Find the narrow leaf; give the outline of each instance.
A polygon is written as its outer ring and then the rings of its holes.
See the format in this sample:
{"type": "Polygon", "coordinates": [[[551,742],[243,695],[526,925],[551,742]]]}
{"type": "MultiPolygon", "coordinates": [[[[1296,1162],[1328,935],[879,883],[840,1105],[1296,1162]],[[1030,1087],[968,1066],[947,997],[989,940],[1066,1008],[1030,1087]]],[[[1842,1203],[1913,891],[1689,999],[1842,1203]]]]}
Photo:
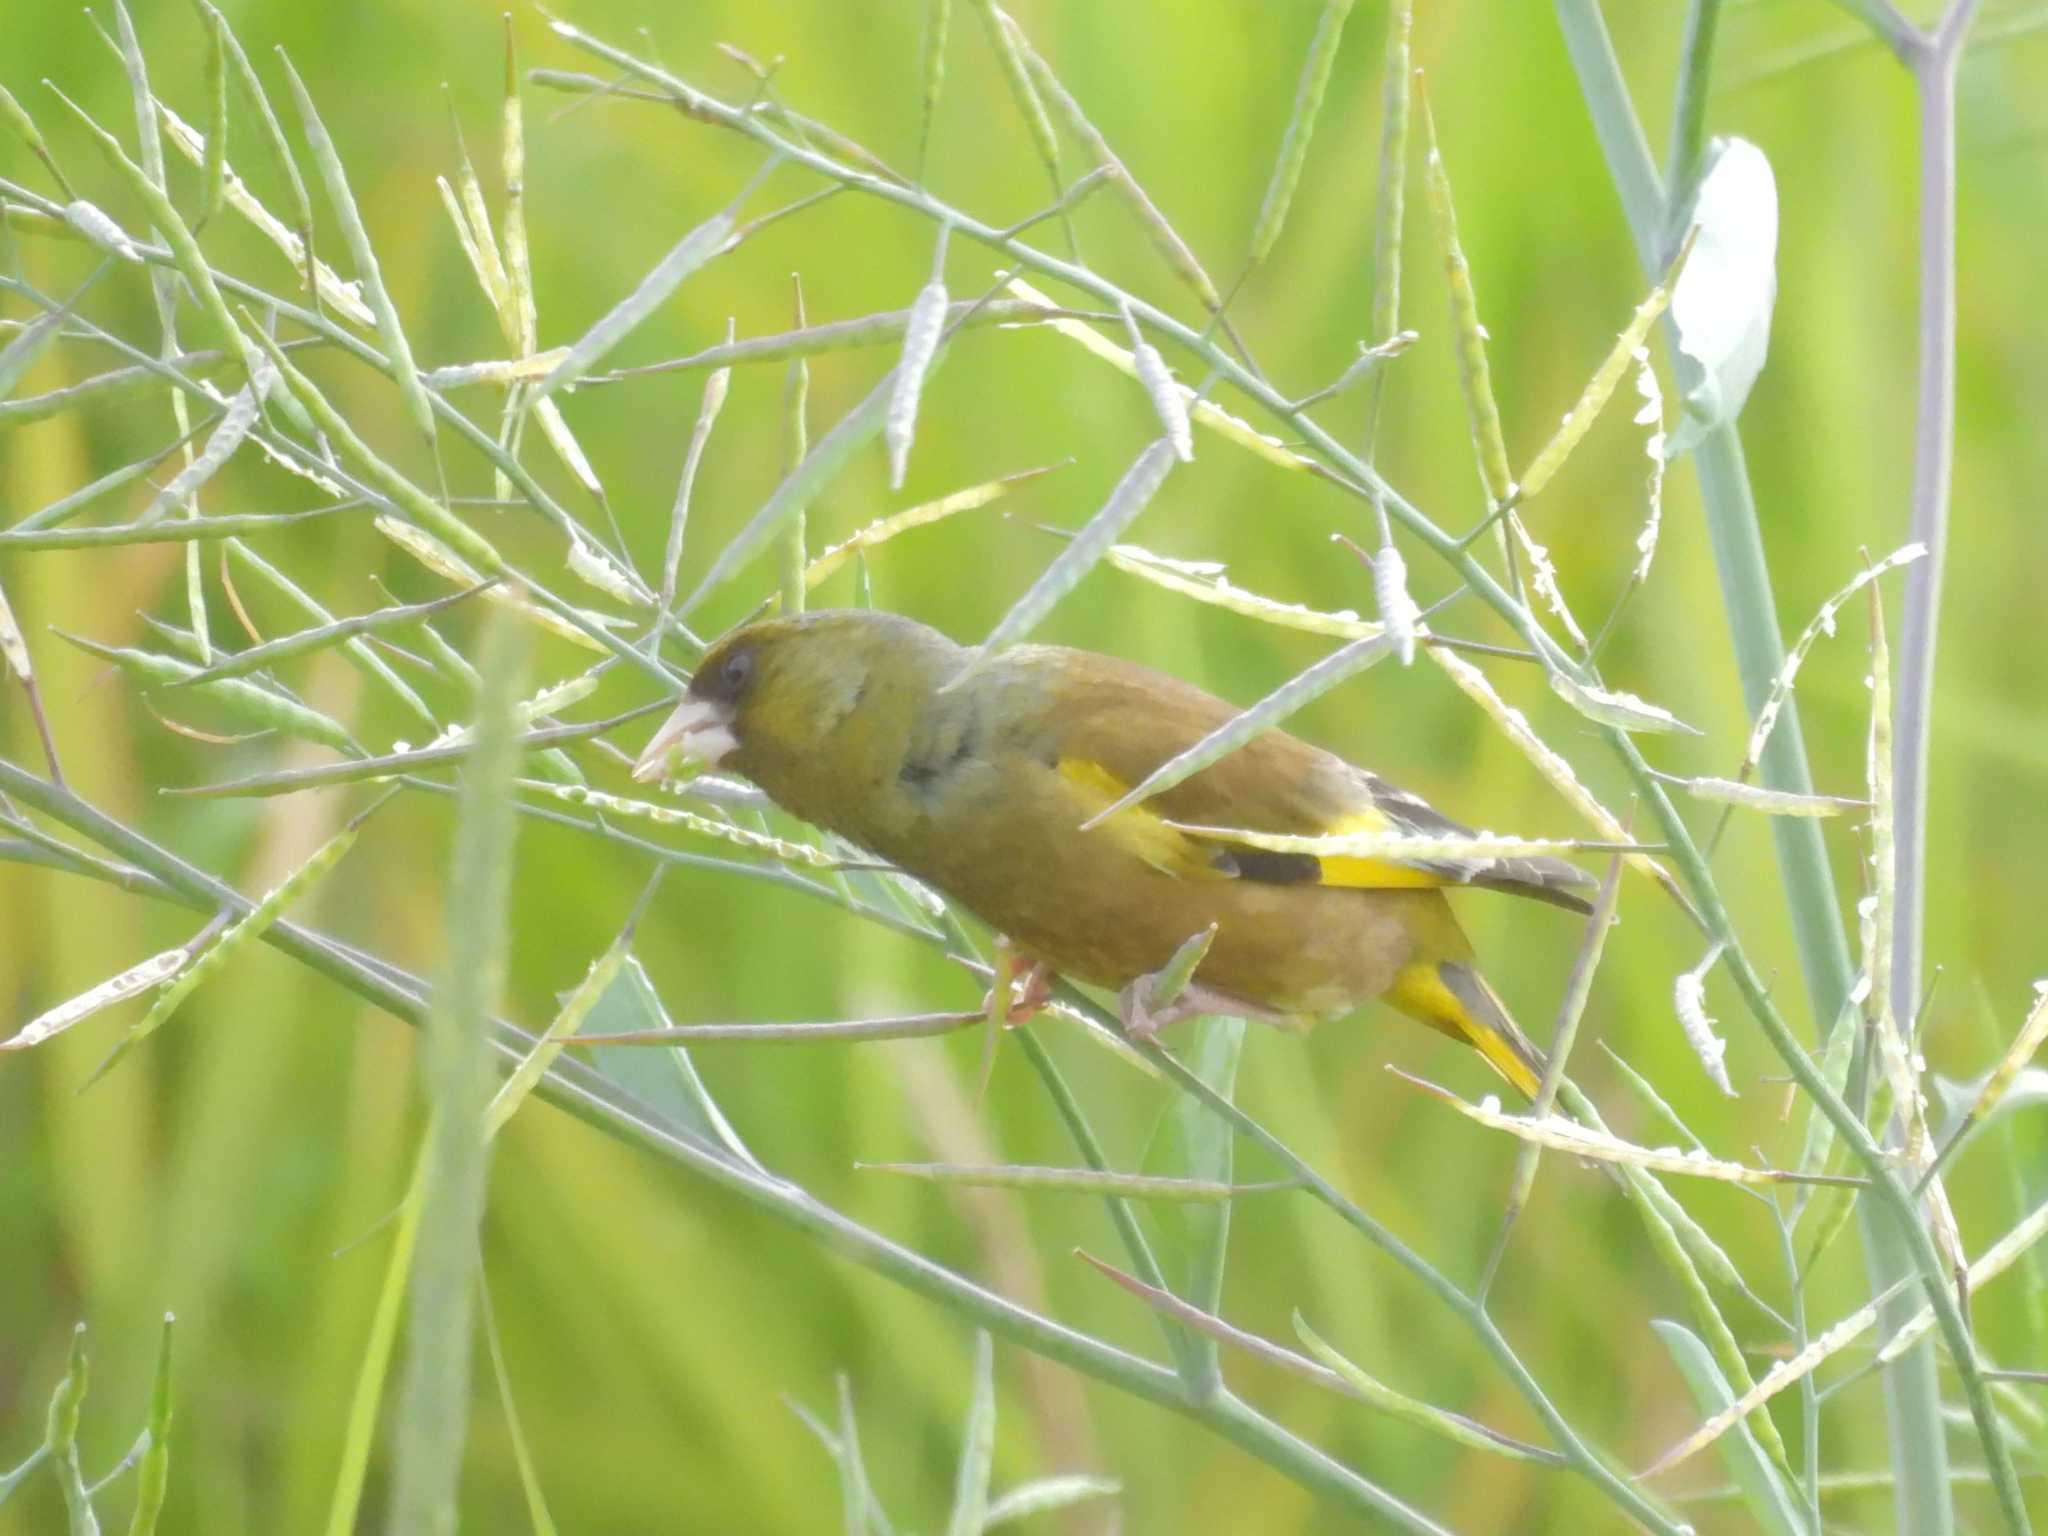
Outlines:
{"type": "Polygon", "coordinates": [[[169,980],[142,1019],[136,1022],[88,1078],[86,1087],[103,1076],[124,1056],[169,1021],[190,994],[264,934],[288,908],[332,870],[353,846],[367,812],[361,813],[262,898],[250,911],[225,929],[213,944],[197,953],[190,963],[169,980]]]}
{"type": "Polygon", "coordinates": [[[979,508],[1005,496],[1018,487],[1058,469],[1071,460],[1006,475],[875,520],[810,560],[803,577],[807,588],[815,588],[851,560],[905,532],[938,522],[958,513],[979,508]]]}
{"type": "Polygon", "coordinates": [[[136,1495],[128,1536],[154,1536],[168,1490],[170,1463],[169,1434],[173,1417],[172,1354],[174,1315],[165,1313],[145,1435],[146,1445],[138,1462],[136,1495]]]}
{"type": "Polygon", "coordinates": [[[1175,380],[1157,349],[1145,339],[1127,302],[1121,310],[1129,340],[1131,365],[1153,406],[1156,415],[1178,458],[1185,462],[1192,461],[1194,453],[1189,411],[1189,398],[1175,380]]]}
{"type": "MultiPolygon", "coordinates": [[[[1748,1509],[1770,1536],[1807,1536],[1789,1493],[1746,1425],[1724,1452],[1724,1462],[1745,1492],[1748,1509]]],[[[1734,1397],[1708,1349],[1692,1332],[1674,1321],[1659,1319],[1651,1323],[1668,1348],[1702,1412],[1723,1408],[1734,1397]]]]}
{"type": "MultiPolygon", "coordinates": [[[[660,1052],[608,1047],[593,1050],[598,1070],[667,1114],[721,1156],[764,1176],[765,1170],[742,1141],[705,1086],[687,1050],[679,1046],[660,1052]]],[[[592,1010],[584,1036],[592,1041],[607,1035],[675,1030],[674,1026],[637,957],[628,957],[614,982],[592,1010]]]]}
{"type": "MultiPolygon", "coordinates": [[[[1160,1240],[1157,1247],[1161,1270],[1170,1288],[1200,1312],[1218,1314],[1229,1238],[1231,1204],[1173,1204],[1155,1212],[1160,1240]]],[[[1225,1121],[1192,1095],[1180,1094],[1168,1105],[1141,1163],[1148,1174],[1227,1185],[1233,1181],[1234,1132],[1225,1121]]],[[[1233,1096],[1245,1025],[1241,1018],[1203,1017],[1197,1021],[1183,1057],[1186,1068],[1225,1100],[1233,1096]]],[[[1190,1391],[1203,1392],[1221,1381],[1217,1342],[1209,1336],[1173,1335],[1177,1367],[1190,1391]]]]}
{"type": "Polygon", "coordinates": [[[1762,1186],[1780,1183],[1818,1182],[1860,1184],[1860,1179],[1839,1179],[1767,1168],[1757,1168],[1708,1156],[1699,1150],[1681,1151],[1675,1147],[1653,1148],[1640,1146],[1558,1115],[1539,1117],[1503,1113],[1493,1097],[1476,1105],[1431,1082],[1391,1068],[1397,1076],[1457,1109],[1462,1114],[1478,1123],[1551,1149],[1587,1159],[1724,1182],[1762,1186]]]}
{"type": "Polygon", "coordinates": [[[1692,246],[1689,238],[1665,276],[1637,306],[1629,322],[1551,438],[1536,455],[1520,482],[1523,503],[1539,493],[1590,429],[1632,363],[1641,357],[1650,329],[1668,306],[1673,285],[1682,272],[1692,246]]]}
{"type": "Polygon", "coordinates": [[[296,101],[306,139],[323,182],[330,207],[336,215],[397,382],[416,429],[431,444],[436,432],[432,407],[420,378],[396,307],[386,287],[369,235],[351,190],[343,162],[298,72],[280,47],[279,58],[296,101]]]}
{"type": "MultiPolygon", "coordinates": [[[[1304,471],[1310,462],[1278,439],[1262,433],[1210,401],[1197,399],[1194,391],[1185,385],[1175,384],[1189,408],[1192,421],[1238,444],[1278,467],[1294,471],[1304,471]]],[[[1017,297],[1051,312],[1043,323],[1134,378],[1139,374],[1131,353],[1107,339],[1082,320],[1062,316],[1051,299],[1024,280],[1012,278],[1006,286],[1017,297]]]]}
{"type": "MultiPolygon", "coordinates": [[[[686,530],[696,477],[712,430],[723,407],[729,390],[730,367],[721,367],[712,372],[705,382],[696,419],[686,452],[672,508],[669,532],[665,550],[659,599],[661,611],[665,614],[674,604],[686,530]]],[[[730,319],[727,328],[728,342],[734,332],[730,319]]]]}
{"type": "Polygon", "coordinates": [[[1084,826],[1095,826],[1118,812],[1177,785],[1272,728],[1335,686],[1378,662],[1393,649],[1393,637],[1384,633],[1352,642],[1330,654],[1159,767],[1118,800],[1094,816],[1084,826]]]}
{"type": "Polygon", "coordinates": [[[1298,184],[1353,0],[1325,0],[1297,85],[1290,119],[1254,227],[1248,262],[1255,266],[1264,262],[1278,240],[1298,184]]]}
{"type": "Polygon", "coordinates": [[[378,1420],[415,1253],[435,1130],[431,1124],[415,1157],[412,1174],[392,1222],[392,1244],[364,1342],[351,1398],[325,1536],[353,1536],[359,1528],[359,1514],[368,1467],[376,1442],[378,1420]]]}
{"type": "Polygon", "coordinates": [[[858,450],[880,432],[896,374],[893,369],[823,437],[784,479],[740,532],[722,548],[702,580],[676,612],[685,619],[703,599],[757,555],[783,529],[783,525],[812,501],[817,491],[832,480],[858,450]]]}
{"type": "Polygon", "coordinates": [[[982,1530],[990,1530],[1007,1523],[1037,1515],[1057,1512],[1094,1499],[1120,1496],[1123,1487],[1118,1481],[1082,1474],[1067,1474],[1038,1479],[1010,1490],[990,1502],[982,1530]]]}
{"type": "Polygon", "coordinates": [[[227,463],[258,422],[258,405],[253,385],[243,385],[229,400],[225,411],[202,449],[161,489],[137,520],[146,526],[195,495],[227,463]]]}
{"type": "Polygon", "coordinates": [[[1292,1181],[1241,1184],[1161,1175],[1132,1174],[1109,1170],[1005,1164],[900,1163],[855,1162],[856,1169],[895,1174],[924,1181],[973,1188],[1002,1188],[1032,1191],[1054,1191],[1099,1196],[1107,1195],[1172,1203],[1219,1204],[1237,1196],[1297,1188],[1292,1181]]]}
{"type": "Polygon", "coordinates": [[[1445,268],[1453,334],[1461,381],[1482,482],[1493,505],[1504,503],[1514,490],[1497,404],[1492,391],[1484,328],[1480,320],[1469,267],[1459,239],[1451,189],[1438,142],[1433,116],[1425,99],[1422,107],[1426,146],[1425,182],[1445,268]]]}
{"type": "Polygon", "coordinates": [[[479,1130],[489,1091],[488,1031],[503,988],[509,942],[509,899],[516,824],[510,790],[519,755],[514,714],[527,662],[528,633],[502,616],[484,630],[477,742],[463,775],[445,902],[449,952],[446,970],[435,986],[422,1052],[422,1081],[433,1112],[426,1151],[418,1252],[410,1281],[407,1355],[396,1426],[391,1529],[399,1536],[430,1536],[455,1529],[458,1480],[467,1426],[478,1235],[488,1170],[488,1147],[479,1130]]]}
{"type": "Polygon", "coordinates": [[[1700,776],[1676,781],[1695,799],[1733,805],[1770,815],[1815,818],[1833,817],[1850,810],[1867,808],[1868,801],[1853,798],[1777,790],[1754,784],[1709,776],[1700,776]]]}
{"type": "Polygon", "coordinates": [[[1459,1415],[1440,1409],[1385,1385],[1321,1338],[1297,1310],[1293,1315],[1294,1330],[1311,1356],[1342,1378],[1355,1394],[1376,1409],[1409,1425],[1469,1449],[1485,1451],[1527,1461],[1544,1461],[1532,1449],[1459,1415]]]}
{"type": "MultiPolygon", "coordinates": [[[[739,200],[688,231],[624,298],[603,316],[572,345],[566,358],[536,386],[536,396],[543,399],[559,389],[572,386],[598,361],[674,294],[683,281],[700,267],[732,246],[739,200]]],[[[754,182],[742,191],[740,201],[751,193],[754,182]]]]}
{"type": "MultiPolygon", "coordinates": [[[[302,276],[310,260],[304,238],[276,216],[252,193],[230,163],[222,159],[223,200],[276,247],[302,276]]],[[[364,300],[360,284],[343,279],[331,266],[315,257],[310,257],[318,300],[332,307],[353,324],[374,328],[377,319],[364,300]]],[[[203,177],[212,143],[159,100],[157,107],[168,139],[189,161],[201,166],[203,177]]],[[[231,59],[239,48],[229,33],[227,37],[231,59]]],[[[211,18],[220,14],[210,5],[205,8],[211,18]]]]}
{"type": "MultiPolygon", "coordinates": [[[[892,380],[892,390],[884,421],[884,435],[889,457],[891,489],[901,489],[906,472],[924,380],[936,354],[948,305],[947,290],[942,278],[936,276],[919,293],[910,310],[901,358],[892,380]]],[[[943,264],[946,226],[942,226],[936,266],[943,264]]]]}
{"type": "Polygon", "coordinates": [[[192,960],[190,947],[181,946],[159,953],[37,1016],[11,1037],[0,1042],[0,1051],[20,1051],[42,1044],[103,1010],[171,979],[192,960]]]}
{"type": "Polygon", "coordinates": [[[1079,529],[1046,569],[996,625],[967,666],[947,687],[956,687],[1009,646],[1023,639],[1063,596],[1073,589],[1152,500],[1176,461],[1171,441],[1163,436],[1144,448],[1099,510],[1079,529]]]}
{"type": "Polygon", "coordinates": [[[986,1523],[994,1442],[996,1413],[992,1337],[984,1330],[976,1333],[973,1381],[969,1411],[963,1434],[953,1503],[945,1536],[979,1536],[986,1523]]]}

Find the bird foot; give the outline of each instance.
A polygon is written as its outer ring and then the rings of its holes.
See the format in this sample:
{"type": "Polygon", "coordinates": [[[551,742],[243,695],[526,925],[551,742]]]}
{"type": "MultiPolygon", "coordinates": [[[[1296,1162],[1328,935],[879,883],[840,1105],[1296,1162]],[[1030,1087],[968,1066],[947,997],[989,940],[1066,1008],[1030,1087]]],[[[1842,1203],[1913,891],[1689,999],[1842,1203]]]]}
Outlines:
{"type": "Polygon", "coordinates": [[[998,938],[995,984],[983,998],[983,1012],[994,1018],[999,1005],[1001,1020],[1006,1027],[1015,1027],[1028,1021],[1043,1009],[1051,997],[1053,974],[1047,966],[1038,961],[1024,961],[1007,939],[998,938]]]}
{"type": "Polygon", "coordinates": [[[1011,1027],[1023,1024],[1042,1010],[1051,999],[1053,974],[1044,964],[1034,962],[1017,977],[1012,987],[1010,1003],[1005,1013],[1004,1022],[1011,1027]]]}
{"type": "Polygon", "coordinates": [[[1154,1043],[1162,1030],[1189,1017],[1206,1014],[1243,1015],[1247,1013],[1246,1005],[1196,982],[1188,982],[1172,1000],[1162,1005],[1155,1001],[1159,973],[1150,973],[1128,984],[1119,994],[1119,1013],[1127,1034],[1141,1043],[1154,1043]]]}
{"type": "Polygon", "coordinates": [[[1187,982],[1172,1000],[1162,1005],[1154,1001],[1162,973],[1142,975],[1119,993],[1119,1014],[1127,1033],[1139,1043],[1153,1044],[1162,1030],[1185,1019],[1199,1015],[1253,1019],[1284,1028],[1305,1028],[1306,1021],[1221,991],[1194,979],[1187,982]]]}

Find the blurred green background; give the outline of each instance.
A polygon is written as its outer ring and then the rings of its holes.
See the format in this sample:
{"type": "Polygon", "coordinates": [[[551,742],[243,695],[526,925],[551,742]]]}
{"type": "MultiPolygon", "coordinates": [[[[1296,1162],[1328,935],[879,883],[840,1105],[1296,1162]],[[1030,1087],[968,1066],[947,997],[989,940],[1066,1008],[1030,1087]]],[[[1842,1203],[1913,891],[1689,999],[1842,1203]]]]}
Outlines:
{"type": "MultiPolygon", "coordinates": [[[[302,1532],[323,1522],[385,1245],[354,1245],[399,1199],[422,1124],[413,1032],[270,952],[243,957],[112,1078],[76,1094],[121,1024],[105,1018],[0,1069],[0,1465],[31,1449],[74,1321],[93,1326],[87,1467],[110,1465],[141,1422],[159,1315],[177,1313],[179,1404],[167,1530],[302,1532]]],[[[795,1234],[535,1103],[499,1142],[483,1248],[520,1412],[563,1531],[836,1531],[837,1476],[783,1399],[823,1406],[848,1372],[879,1491],[905,1524],[941,1521],[970,1373],[966,1327],[795,1234]]],[[[2048,668],[2040,638],[2048,364],[2039,304],[2048,41],[1991,38],[1963,66],[1959,435],[1933,761],[1928,960],[1944,969],[1925,1038],[1936,1071],[1980,1072],[2048,962],[2039,909],[2048,839],[2048,668]]],[[[1775,165],[1783,210],[1778,321],[1743,430],[1787,634],[1871,552],[1904,541],[1913,392],[1914,101],[1906,76],[1872,44],[1773,68],[1851,24],[1818,0],[1730,4],[1711,130],[1754,138],[1775,165]]],[[[975,1106],[976,1039],[699,1054],[714,1092],[766,1161],[877,1229],[1094,1332],[1155,1351],[1153,1321],[1068,1256],[1118,1247],[1097,1205],[1068,1197],[962,1197],[853,1170],[855,1159],[1071,1159],[1058,1119],[1013,1051],[975,1106]]],[[[1419,6],[1414,37],[1456,192],[1513,459],[1525,463],[1606,350],[1644,287],[1548,7],[1444,0],[1419,6]]],[[[987,630],[1058,546],[1036,526],[1084,519],[1156,429],[1140,392],[1049,330],[969,334],[927,392],[908,486],[889,494],[880,448],[863,454],[810,512],[819,545],[886,511],[1037,463],[1076,461],[1002,504],[895,542],[871,561],[876,600],[970,639],[987,630]]],[[[501,26],[492,4],[230,4],[228,12],[276,90],[272,46],[288,48],[340,145],[417,354],[430,365],[504,353],[433,190],[452,165],[451,105],[495,200],[501,26]]],[[[1016,0],[1024,27],[1219,279],[1241,260],[1318,7],[1312,0],[1016,0]]],[[[271,742],[216,748],[170,734],[47,626],[134,644],[143,612],[184,620],[183,563],[168,547],[0,558],[0,575],[34,645],[72,781],[94,801],[254,893],[300,862],[364,797],[184,802],[158,792],[304,758],[271,742]]],[[[1483,1069],[1438,1038],[1375,1010],[1306,1041],[1253,1033],[1241,1098],[1373,1212],[1456,1277],[1483,1260],[1514,1153],[1383,1072],[1387,1060],[1481,1093],[1483,1069]]],[[[1647,1321],[1683,1307],[1608,1183],[1553,1158],[1496,1291],[1501,1322],[1577,1425],[1631,1466],[1687,1429],[1694,1411],[1647,1321]]],[[[741,140],[632,101],[583,105],[528,87],[528,192],[543,347],[575,338],[690,226],[726,203],[757,160],[741,140]]],[[[786,890],[677,870],[640,931],[638,949],[678,1020],[795,1018],[973,1006],[979,987],[923,950],[786,890]]],[[[780,94],[906,167],[916,155],[923,0],[582,0],[571,18],[727,96],[747,89],[721,40],[781,63],[780,94]]],[[[1305,1198],[1241,1201],[1225,1309],[1241,1326],[1287,1338],[1290,1309],[1401,1389],[1540,1439],[1520,1400],[1431,1300],[1305,1198]]],[[[1001,1347],[998,1481],[1086,1468],[1123,1479],[1123,1530],[1324,1532],[1350,1522],[1194,1427],[1001,1347]]],[[[1280,387],[1304,393],[1334,376],[1366,333],[1384,6],[1354,11],[1290,227],[1233,315],[1280,387]]],[[[797,272],[814,321],[904,306],[928,274],[934,231],[905,213],[845,195],[775,227],[692,278],[617,354],[633,363],[787,326],[797,272]]],[[[1369,582],[1331,533],[1369,537],[1359,504],[1208,437],[1130,536],[1287,601],[1370,610],[1369,582]]],[[[1585,1029],[1647,1073],[1717,1151],[1797,1153],[1768,1050],[1716,978],[1738,1099],[1721,1099],[1678,1037],[1670,983],[1700,957],[1694,933],[1646,883],[1630,882],[1585,1029]]],[[[1379,668],[1307,710],[1296,727],[1478,825],[1565,836],[1581,830],[1509,744],[1429,666],[1379,668]]],[[[1746,730],[1690,468],[1678,467],[1655,571],[1606,657],[1607,675],[1707,730],[1650,744],[1660,768],[1729,774],[1746,730]]],[[[1460,1531],[1606,1529],[1613,1511],[1568,1476],[1471,1456],[1256,1366],[1229,1374],[1273,1415],[1460,1531]]],[[[0,1032],[192,931],[190,916],[68,878],[0,864],[0,1032]]],[[[1247,702],[1328,648],[1157,592],[1104,567],[1055,611],[1042,635],[1148,660],[1247,702]]],[[[1423,339],[1391,372],[1380,462],[1417,504],[1454,529],[1482,511],[1420,183],[1411,197],[1403,318],[1423,339]]],[[[529,823],[521,830],[509,1015],[536,1028],[622,924],[645,869],[588,839],[529,823]]],[[[299,916],[422,972],[440,956],[450,802],[413,795],[384,812],[299,916]]],[[[927,178],[936,193],[996,222],[1036,210],[1046,185],[971,7],[958,6],[927,178]]],[[[644,569],[657,564],[701,373],[582,391],[564,403],[644,569]]],[[[1531,513],[1583,615],[1602,616],[1630,565],[1641,508],[1641,437],[1614,408],[1531,513]]],[[[33,84],[48,75],[133,142],[124,79],[75,6],[15,0],[0,79],[34,106],[84,194],[140,222],[94,152],[33,84]]],[[[0,434],[0,521],[11,522],[166,439],[165,403],[149,396],[0,434]]],[[[779,478],[783,367],[739,369],[699,483],[686,582],[779,478]]],[[[346,513],[260,547],[337,611],[436,589],[360,518],[346,513]]],[[[1563,987],[1576,925],[1479,894],[1461,906],[1495,984],[1541,1036],[1563,987]]],[[[1799,698],[1821,788],[1860,794],[1867,694],[1860,611],[1801,674],[1799,698]]],[[[1761,968],[1810,1036],[1766,826],[1739,817],[1717,864],[1761,968]]],[[[1122,1166],[1136,1165],[1165,1091],[1044,1024],[1122,1166]]],[[[481,1364],[465,1483],[466,1529],[519,1529],[524,1517],[504,1416],[481,1364]]],[[[1617,47],[1660,148],[1683,6],[1612,6],[1617,47]]],[[[1077,219],[1091,264],[1191,319],[1190,304],[1114,198],[1096,197],[1077,219]]],[[[185,5],[136,5],[159,94],[200,123],[202,35],[185,5]]],[[[1686,1197],[1769,1298],[1785,1294],[1774,1228],[1754,1202],[1712,1187],[1686,1197]]],[[[1498,685],[1611,798],[1621,779],[1581,723],[1527,673],[1496,665],[1498,685]]],[[[318,376],[371,439],[403,459],[413,445],[391,387],[360,369],[322,362],[318,376]]],[[[1955,1191],[1973,1252],[2011,1223],[2013,1185],[1990,1141],[1962,1164],[1955,1191]]],[[[381,746],[408,726],[330,655],[292,681],[381,746]]],[[[1885,1458],[1881,1396],[1866,1382],[1829,1405],[1829,1469],[1876,1469],[1885,1458]]],[[[1986,1347],[2006,1365],[2045,1364],[2016,1278],[1977,1301],[1986,1347]]],[[[303,505],[301,488],[246,453],[204,495],[210,512],[303,505]]],[[[814,436],[871,388],[887,350],[813,361],[814,436]]],[[[1809,1296],[1819,1322],[1863,1299],[1853,1233],[1824,1261],[1809,1296]]],[[[283,292],[292,280],[275,253],[227,226],[207,236],[212,258],[283,292]]],[[[92,314],[153,346],[146,288],[126,277],[94,294],[92,314]]],[[[77,247],[26,241],[26,276],[62,293],[85,271],[77,247]]],[[[38,1484],[0,1510],[0,1533],[56,1529],[55,1494],[38,1484]]],[[[1629,1130],[1643,1119],[1583,1042],[1580,1074],[1629,1130]]],[[[714,604],[712,627],[745,614],[773,580],[766,560],[714,604]]],[[[14,690],[0,703],[0,742],[18,763],[40,758],[14,690]]],[[[587,68],[519,10],[522,62],[587,68]]],[[[956,239],[948,271],[956,295],[987,286],[989,253],[956,239]]],[[[103,364],[58,346],[23,388],[55,387],[103,364]]],[[[1889,1528],[1880,1494],[1830,1501],[1842,1529],[1889,1528]]],[[[230,154],[279,207],[239,114],[230,154]]],[[[1845,899],[1853,899],[1855,833],[1828,831],[1845,899]]],[[[578,511],[592,511],[537,443],[527,457],[578,511]]],[[[1451,631],[1506,638],[1471,602],[1446,615],[1451,631]]],[[[487,494],[488,473],[450,449],[454,488],[487,494]]],[[[1671,1478],[1674,1494],[1723,1481],[1710,1456],[1671,1478]]],[[[1734,1507],[1705,1503],[1701,1530],[1747,1529],[1734,1507]]],[[[1410,553],[1420,596],[1445,591],[1444,573],[1410,553]]],[[[785,169],[755,209],[811,189],[785,169]]],[[[1360,397],[1321,413],[1355,441],[1360,397]]],[[[2039,1200],[2042,1135],[2018,1125],[2039,1200]]],[[[1774,1342],[1761,1316],[1736,1312],[1745,1340],[1774,1342]]],[[[10,143],[7,175],[46,185],[10,143]]]]}

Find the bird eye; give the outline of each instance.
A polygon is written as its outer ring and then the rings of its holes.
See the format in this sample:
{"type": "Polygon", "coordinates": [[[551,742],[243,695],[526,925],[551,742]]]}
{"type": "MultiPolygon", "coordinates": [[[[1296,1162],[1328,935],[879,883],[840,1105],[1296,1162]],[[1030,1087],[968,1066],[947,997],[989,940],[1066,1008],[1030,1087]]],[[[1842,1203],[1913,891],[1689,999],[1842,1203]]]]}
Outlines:
{"type": "Polygon", "coordinates": [[[728,657],[720,667],[721,690],[729,697],[736,697],[751,676],[754,664],[752,651],[739,651],[728,657]]]}

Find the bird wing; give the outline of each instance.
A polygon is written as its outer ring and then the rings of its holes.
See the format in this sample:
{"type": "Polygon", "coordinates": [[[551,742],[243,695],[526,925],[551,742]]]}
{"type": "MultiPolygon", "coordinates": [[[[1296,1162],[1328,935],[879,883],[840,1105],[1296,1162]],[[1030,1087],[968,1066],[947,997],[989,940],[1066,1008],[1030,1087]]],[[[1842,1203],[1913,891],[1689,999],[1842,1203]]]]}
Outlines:
{"type": "MultiPolygon", "coordinates": [[[[1590,906],[1576,891],[1594,883],[1588,873],[1552,858],[1448,857],[1413,860],[1271,851],[1202,828],[1297,836],[1393,834],[1436,838],[1473,835],[1420,798],[1282,731],[1272,729],[1178,784],[1108,818],[1101,826],[1157,867],[1180,876],[1392,890],[1479,884],[1585,912],[1590,906]]],[[[1051,754],[1086,818],[1100,812],[1162,765],[1238,715],[1234,706],[1165,673],[1090,653],[1035,646],[1022,663],[1057,672],[1051,754]]]]}

